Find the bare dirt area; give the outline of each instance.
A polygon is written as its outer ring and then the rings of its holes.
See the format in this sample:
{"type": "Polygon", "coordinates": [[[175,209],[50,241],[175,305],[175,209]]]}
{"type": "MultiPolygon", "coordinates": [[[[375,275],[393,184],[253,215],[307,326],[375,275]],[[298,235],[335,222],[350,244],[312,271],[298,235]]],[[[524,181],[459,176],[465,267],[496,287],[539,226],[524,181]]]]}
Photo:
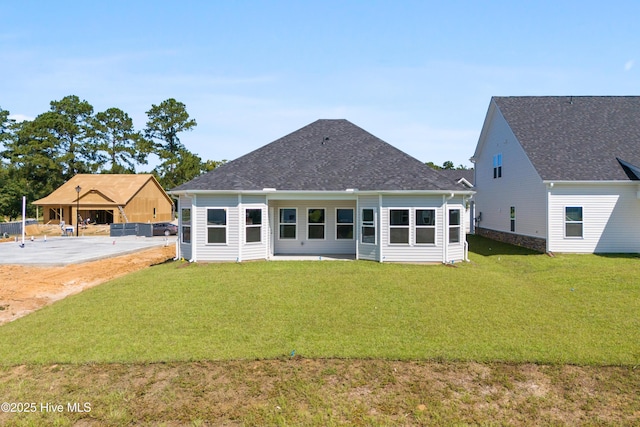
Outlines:
{"type": "Polygon", "coordinates": [[[86,289],[135,271],[164,262],[175,257],[175,247],[169,246],[164,246],[137,252],[134,257],[130,254],[106,259],[61,267],[52,267],[48,268],[13,265],[0,265],[0,325],[13,320],[70,295],[78,293],[86,289]]]}
{"type": "Polygon", "coordinates": [[[275,360],[140,364],[26,365],[0,368],[0,393],[6,403],[14,402],[17,410],[0,412],[0,425],[156,425],[179,426],[306,425],[310,426],[343,425],[443,426],[454,425],[557,426],[636,426],[640,424],[639,370],[627,367],[591,367],[462,363],[291,358],[275,360]],[[62,405],[62,409],[54,413],[48,404],[62,405]]]}

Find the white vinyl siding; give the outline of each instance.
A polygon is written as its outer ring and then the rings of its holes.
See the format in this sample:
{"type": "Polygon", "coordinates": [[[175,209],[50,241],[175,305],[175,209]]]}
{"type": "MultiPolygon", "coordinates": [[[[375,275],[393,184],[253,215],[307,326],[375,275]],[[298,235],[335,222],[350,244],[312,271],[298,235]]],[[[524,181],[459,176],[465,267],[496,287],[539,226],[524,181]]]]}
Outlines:
{"type": "MultiPolygon", "coordinates": [[[[385,195],[382,199],[382,208],[380,212],[380,223],[384,225],[381,231],[380,243],[383,256],[382,262],[442,262],[446,256],[447,261],[464,259],[464,247],[465,235],[461,225],[458,226],[460,243],[448,244],[448,212],[445,208],[445,201],[443,195],[401,196],[389,196],[385,195]],[[435,244],[416,244],[416,231],[420,228],[416,226],[416,211],[426,209],[433,209],[435,216],[435,244]],[[390,210],[405,209],[409,211],[409,219],[408,234],[409,244],[392,244],[390,237],[390,210]]],[[[464,208],[462,197],[460,196],[446,201],[447,209],[458,209],[462,215],[464,208]]]]}
{"type": "Polygon", "coordinates": [[[192,242],[196,247],[196,261],[234,261],[241,260],[240,245],[240,215],[242,215],[242,223],[244,226],[244,209],[240,213],[238,195],[225,195],[219,196],[197,195],[195,206],[195,213],[192,213],[192,222],[196,221],[196,231],[192,237],[192,242]],[[209,208],[226,210],[226,244],[210,244],[208,240],[208,212],[209,208]]]}
{"type": "MultiPolygon", "coordinates": [[[[297,209],[297,239],[281,239],[276,236],[274,243],[274,254],[326,254],[356,254],[356,239],[337,239],[335,230],[337,225],[337,208],[350,208],[355,210],[356,206],[355,200],[303,200],[299,201],[285,200],[281,201],[273,200],[268,203],[274,210],[278,216],[280,208],[297,209]],[[323,209],[324,213],[323,223],[309,223],[309,210],[323,209]],[[309,238],[309,227],[324,226],[324,238],[309,238]]],[[[279,216],[276,220],[276,227],[279,228],[279,216]]]]}
{"type": "Polygon", "coordinates": [[[580,184],[564,185],[556,183],[549,193],[549,250],[555,252],[582,253],[640,253],[640,201],[637,195],[638,187],[634,185],[596,184],[580,184]],[[566,236],[566,207],[582,207],[582,237],[566,236]]]}
{"type": "MultiPolygon", "coordinates": [[[[358,200],[322,200],[310,198],[306,200],[270,200],[237,194],[207,195],[200,194],[192,199],[180,197],[180,207],[191,207],[191,244],[181,244],[182,256],[191,256],[196,261],[239,261],[268,258],[272,254],[297,254],[304,255],[357,254],[358,258],[379,261],[418,262],[440,262],[444,260],[460,260],[464,258],[464,231],[460,231],[460,243],[448,244],[448,211],[453,208],[464,212],[464,200],[460,195],[448,200],[445,195],[376,195],[358,196],[358,200]],[[408,236],[408,244],[390,244],[389,221],[389,209],[396,209],[407,213],[409,222],[401,224],[408,236]],[[296,213],[296,239],[278,239],[280,208],[294,209],[296,213]],[[309,210],[323,209],[324,215],[323,221],[311,223],[324,226],[324,239],[308,239],[309,210]],[[364,208],[373,211],[374,244],[366,244],[361,242],[362,212],[364,208]],[[208,228],[215,226],[226,227],[226,244],[212,244],[208,242],[208,228]],[[222,209],[226,214],[224,224],[210,224],[208,212],[217,212],[222,209]],[[338,228],[340,224],[352,227],[351,238],[339,238],[338,228]],[[259,230],[259,241],[247,242],[247,229],[253,227],[259,230]],[[247,223],[247,212],[251,211],[257,219],[256,210],[260,210],[260,225],[247,223]],[[344,210],[353,213],[351,222],[338,222],[339,212],[344,210]],[[423,219],[417,220],[419,214],[423,219]]],[[[250,240],[258,240],[252,231],[250,240]]]]}
{"type": "Polygon", "coordinates": [[[474,190],[478,193],[474,196],[475,204],[475,216],[482,215],[478,227],[510,233],[511,229],[510,207],[517,206],[518,212],[516,234],[541,238],[546,238],[546,187],[499,110],[495,108],[484,127],[479,144],[479,149],[476,153],[474,190]],[[502,179],[493,179],[495,153],[500,153],[502,179]]]}

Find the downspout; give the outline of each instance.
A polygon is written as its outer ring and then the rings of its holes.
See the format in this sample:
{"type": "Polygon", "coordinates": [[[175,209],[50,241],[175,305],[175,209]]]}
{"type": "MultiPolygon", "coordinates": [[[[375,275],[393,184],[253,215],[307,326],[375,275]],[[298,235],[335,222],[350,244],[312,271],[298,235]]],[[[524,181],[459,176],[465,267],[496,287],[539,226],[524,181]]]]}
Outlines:
{"type": "MultiPolygon", "coordinates": [[[[246,225],[242,222],[247,220],[243,214],[242,201],[242,194],[238,192],[238,217],[239,215],[238,222],[239,226],[238,235],[238,256],[235,262],[242,262],[243,254],[242,250],[245,239],[244,233],[246,233],[246,225]]],[[[228,236],[228,230],[229,224],[227,224],[226,232],[228,236]]],[[[227,213],[227,222],[229,222],[229,216],[227,213]]]]}
{"type": "MultiPolygon", "coordinates": [[[[178,217],[178,230],[176,242],[176,256],[174,259],[174,261],[180,260],[182,256],[181,250],[181,246],[180,242],[182,237],[182,219],[180,214],[178,217]]],[[[180,197],[178,197],[177,202],[177,211],[181,213],[181,201],[180,197]]],[[[172,202],[172,213],[173,211],[173,206],[174,204],[172,202]]],[[[173,215],[172,218],[174,218],[173,215]]]]}
{"type": "Polygon", "coordinates": [[[376,239],[379,251],[379,262],[384,262],[383,248],[382,235],[382,225],[381,221],[382,213],[382,194],[378,194],[378,208],[376,213],[374,213],[374,223],[376,226],[375,230],[377,235],[376,239]]]}
{"type": "Polygon", "coordinates": [[[359,258],[360,237],[361,229],[361,213],[359,207],[359,197],[360,196],[356,195],[356,206],[354,218],[354,237],[356,242],[355,247],[356,252],[355,255],[355,259],[358,260],[359,258]]]}
{"type": "Polygon", "coordinates": [[[546,252],[549,253],[550,251],[550,225],[551,227],[550,218],[550,214],[549,210],[550,204],[551,190],[554,186],[554,182],[550,182],[547,187],[546,210],[545,208],[546,216],[546,252]]]}
{"type": "MultiPolygon", "coordinates": [[[[473,235],[474,224],[473,226],[474,208],[474,203],[469,201],[472,197],[470,197],[463,197],[463,212],[467,211],[466,210],[466,204],[469,203],[469,215],[465,215],[469,217],[469,233],[473,235]]],[[[464,259],[467,263],[470,261],[468,257],[469,246],[466,237],[466,229],[462,234],[464,241],[464,259]]],[[[460,228],[464,230],[464,226],[465,218],[461,218],[463,226],[460,228]]]]}

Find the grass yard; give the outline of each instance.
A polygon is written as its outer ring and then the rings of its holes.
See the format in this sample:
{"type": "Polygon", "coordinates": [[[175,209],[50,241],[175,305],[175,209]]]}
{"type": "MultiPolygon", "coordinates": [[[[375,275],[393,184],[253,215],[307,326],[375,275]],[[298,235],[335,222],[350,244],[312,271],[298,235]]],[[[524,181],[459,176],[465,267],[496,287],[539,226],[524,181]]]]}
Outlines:
{"type": "Polygon", "coordinates": [[[369,262],[261,262],[214,264],[166,264],[135,273],[76,295],[0,328],[0,360],[3,365],[69,363],[131,363],[282,358],[286,357],[414,360],[634,366],[640,364],[640,260],[639,256],[560,255],[554,258],[475,237],[471,239],[471,262],[447,266],[384,264],[369,262]]]}
{"type": "Polygon", "coordinates": [[[550,257],[475,237],[471,238],[471,262],[450,266],[383,264],[368,262],[261,262],[237,264],[201,264],[171,263],[144,270],[89,290],[0,327],[0,400],[34,410],[18,412],[0,411],[1,425],[151,425],[321,425],[557,425],[640,426],[640,256],[565,255],[550,257]]]}

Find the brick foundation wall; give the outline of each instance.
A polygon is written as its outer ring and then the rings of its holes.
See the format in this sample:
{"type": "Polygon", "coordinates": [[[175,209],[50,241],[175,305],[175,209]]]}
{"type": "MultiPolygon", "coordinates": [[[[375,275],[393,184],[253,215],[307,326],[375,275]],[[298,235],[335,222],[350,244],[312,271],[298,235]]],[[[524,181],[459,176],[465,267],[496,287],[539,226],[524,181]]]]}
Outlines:
{"type": "Polygon", "coordinates": [[[542,253],[546,253],[546,239],[521,235],[517,234],[498,231],[476,227],[475,234],[494,240],[531,249],[542,253]]]}

